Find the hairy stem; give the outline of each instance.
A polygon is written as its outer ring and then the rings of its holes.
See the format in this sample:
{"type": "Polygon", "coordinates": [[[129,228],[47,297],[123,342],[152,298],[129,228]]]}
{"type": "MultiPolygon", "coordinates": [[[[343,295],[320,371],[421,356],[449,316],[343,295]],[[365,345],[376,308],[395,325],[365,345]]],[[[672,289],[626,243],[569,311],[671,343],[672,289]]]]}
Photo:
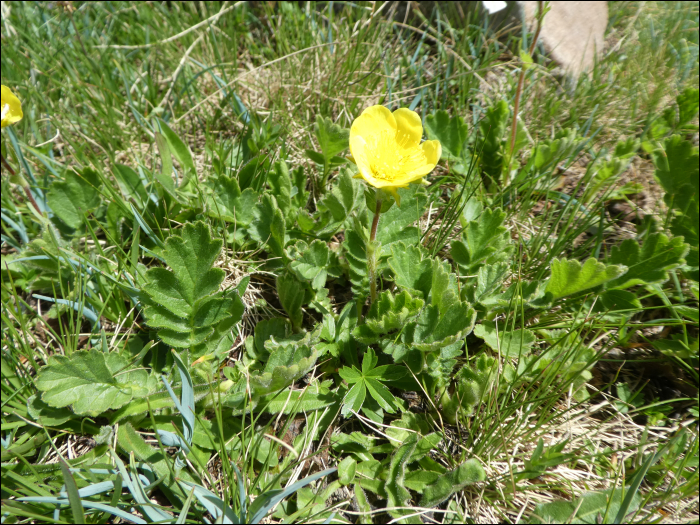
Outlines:
{"type": "MultiPolygon", "coordinates": [[[[39,214],[42,215],[41,210],[35,200],[28,185],[22,177],[21,180],[24,183],[20,184],[23,188],[28,199],[39,214]]],[[[11,176],[16,176],[16,173],[3,156],[0,155],[2,162],[3,167],[8,170],[11,176]]]]}
{"type": "MultiPolygon", "coordinates": [[[[526,69],[525,64],[522,64],[517,88],[515,96],[513,117],[511,129],[511,133],[509,145],[509,151],[512,159],[512,157],[515,145],[517,130],[517,118],[519,110],[520,100],[523,88],[524,78],[526,69]]],[[[532,56],[540,33],[542,23],[544,3],[543,1],[538,1],[538,6],[536,32],[530,46],[529,55],[532,56]]],[[[506,178],[510,177],[507,173],[506,178]]]]}
{"type": "Polygon", "coordinates": [[[376,274],[377,260],[377,252],[375,244],[376,233],[382,205],[382,201],[377,197],[376,209],[372,224],[369,243],[367,252],[368,260],[368,270],[370,285],[370,305],[376,300],[377,292],[377,278],[376,274]]]}

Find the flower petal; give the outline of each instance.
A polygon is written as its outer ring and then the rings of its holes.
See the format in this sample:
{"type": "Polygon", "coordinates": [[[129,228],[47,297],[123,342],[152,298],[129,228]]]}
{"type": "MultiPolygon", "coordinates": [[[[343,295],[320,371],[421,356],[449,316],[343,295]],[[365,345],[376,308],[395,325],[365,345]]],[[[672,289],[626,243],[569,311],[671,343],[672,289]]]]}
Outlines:
{"type": "Polygon", "coordinates": [[[1,126],[2,128],[15,123],[23,118],[23,114],[20,101],[16,95],[5,85],[1,85],[1,97],[2,115],[1,126]]]}
{"type": "Polygon", "coordinates": [[[406,108],[400,108],[393,112],[396,121],[398,131],[397,138],[401,144],[405,147],[417,146],[420,142],[423,132],[422,123],[419,115],[415,112],[406,108]],[[403,143],[404,139],[407,142],[403,143]]]}
{"type": "Polygon", "coordinates": [[[428,164],[416,169],[409,173],[399,181],[394,181],[404,184],[414,182],[430,173],[436,166],[433,164],[428,164]]]}
{"type": "Polygon", "coordinates": [[[427,164],[437,165],[438,161],[440,160],[441,154],[441,143],[437,140],[429,140],[424,142],[421,146],[426,156],[426,160],[427,164]]]}
{"type": "Polygon", "coordinates": [[[360,177],[364,179],[370,184],[375,185],[373,181],[375,180],[370,167],[367,161],[365,150],[366,142],[362,136],[357,135],[350,138],[349,146],[356,165],[358,167],[359,173],[354,177],[360,177]]]}
{"type": "Polygon", "coordinates": [[[350,132],[350,139],[357,135],[367,138],[383,131],[388,131],[394,134],[398,126],[392,113],[385,107],[380,105],[376,105],[365,109],[361,115],[353,122],[350,132]]]}

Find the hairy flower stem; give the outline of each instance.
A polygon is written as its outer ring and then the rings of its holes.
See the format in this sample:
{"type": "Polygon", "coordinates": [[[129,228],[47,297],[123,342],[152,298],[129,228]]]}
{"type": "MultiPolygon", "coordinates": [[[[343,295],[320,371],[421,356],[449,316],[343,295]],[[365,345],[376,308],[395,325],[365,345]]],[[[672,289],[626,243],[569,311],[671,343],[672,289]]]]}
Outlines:
{"type": "Polygon", "coordinates": [[[377,277],[376,273],[377,263],[377,247],[375,241],[377,228],[382,206],[382,202],[378,197],[377,199],[376,208],[370,233],[370,238],[367,250],[368,270],[370,285],[370,306],[376,300],[377,292],[377,277]]]}
{"type": "MultiPolygon", "coordinates": [[[[23,188],[28,199],[39,214],[42,215],[41,210],[35,200],[28,185],[20,175],[20,184],[23,188]]],[[[8,170],[11,176],[16,176],[16,174],[12,167],[8,164],[4,157],[0,155],[2,162],[3,167],[8,170]]]]}
{"type": "MultiPolygon", "coordinates": [[[[519,111],[520,100],[523,88],[524,79],[526,68],[526,64],[521,64],[521,69],[517,88],[514,101],[514,109],[509,146],[509,153],[511,157],[508,164],[508,174],[505,176],[509,179],[510,163],[514,151],[517,133],[517,118],[519,111]]],[[[540,33],[542,23],[544,3],[542,0],[538,2],[537,22],[535,34],[530,46],[529,55],[532,56],[540,33]]]]}

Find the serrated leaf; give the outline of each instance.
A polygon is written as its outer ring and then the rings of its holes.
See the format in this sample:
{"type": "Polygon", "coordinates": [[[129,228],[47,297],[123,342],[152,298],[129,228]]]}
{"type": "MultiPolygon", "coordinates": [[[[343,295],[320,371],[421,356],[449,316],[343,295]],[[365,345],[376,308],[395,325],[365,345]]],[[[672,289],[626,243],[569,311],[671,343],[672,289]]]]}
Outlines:
{"type": "Polygon", "coordinates": [[[277,292],[282,306],[287,313],[295,330],[300,329],[303,319],[303,314],[302,307],[306,291],[303,285],[292,274],[285,272],[277,277],[276,284],[277,292]]]}
{"type": "Polygon", "coordinates": [[[211,267],[221,251],[222,240],[212,240],[208,226],[202,222],[185,225],[181,233],[182,236],[173,235],[166,240],[163,258],[173,271],[153,267],[145,273],[149,283],[143,288],[152,299],[175,314],[183,317],[190,314],[196,301],[217,291],[225,276],[225,271],[211,267]]]}
{"type": "Polygon", "coordinates": [[[250,383],[256,394],[261,395],[275,392],[291,384],[306,374],[315,364],[317,357],[317,353],[304,344],[280,346],[271,353],[262,374],[251,374],[250,383]]]}
{"type": "MultiPolygon", "coordinates": [[[[617,488],[600,492],[587,492],[579,498],[571,502],[560,500],[537,505],[529,523],[562,523],[566,522],[596,524],[606,516],[608,520],[612,520],[617,514],[627,490],[617,488]]],[[[636,492],[627,511],[633,512],[638,508],[642,497],[636,492]]]]}
{"type": "Polygon", "coordinates": [[[403,328],[407,320],[419,313],[424,304],[424,300],[417,298],[414,300],[406,290],[395,296],[388,290],[381,293],[377,300],[373,303],[365,320],[365,325],[376,334],[385,334],[403,328]]]}
{"type": "Polygon", "coordinates": [[[608,282],[605,288],[626,288],[633,285],[642,284],[662,283],[668,280],[668,271],[681,265],[685,262],[683,258],[688,252],[689,247],[680,236],[670,239],[662,233],[655,233],[646,237],[641,248],[635,239],[628,239],[622,242],[620,246],[614,246],[606,263],[627,266],[627,272],[620,277],[608,282]]]}
{"type": "Polygon", "coordinates": [[[297,251],[301,252],[301,256],[294,260],[289,264],[290,268],[300,280],[306,280],[311,281],[312,287],[317,290],[324,286],[327,278],[327,269],[329,262],[329,249],[326,243],[320,240],[315,240],[308,246],[302,241],[297,242],[297,251]]]}
{"type": "Polygon", "coordinates": [[[697,195],[699,190],[699,179],[698,148],[688,141],[677,135],[675,135],[664,140],[664,149],[653,151],[652,156],[656,167],[655,176],[665,191],[672,196],[680,195],[684,192],[697,195]]]}
{"type": "Polygon", "coordinates": [[[422,252],[418,246],[412,245],[406,245],[401,242],[397,242],[391,249],[392,256],[389,258],[388,263],[395,275],[396,284],[405,290],[415,290],[419,292],[424,299],[428,299],[432,283],[432,261],[428,258],[424,258],[422,252]]]}
{"type": "Polygon", "coordinates": [[[463,274],[473,275],[482,264],[492,264],[508,259],[513,248],[510,244],[510,238],[506,228],[502,224],[505,218],[505,212],[499,208],[491,209],[486,208],[477,220],[470,221],[465,228],[462,235],[462,240],[453,242],[451,254],[463,274]]]}
{"type": "Polygon", "coordinates": [[[357,412],[359,411],[363,404],[366,396],[366,387],[363,381],[359,381],[349,390],[343,400],[343,406],[340,413],[345,417],[349,414],[351,410],[357,412]]]}
{"type": "Polygon", "coordinates": [[[503,357],[515,357],[527,355],[536,341],[536,337],[534,333],[527,329],[503,330],[497,331],[494,323],[490,321],[485,321],[474,328],[474,335],[484,340],[489,347],[496,352],[500,352],[503,357]]]}
{"type": "Polygon", "coordinates": [[[397,409],[394,396],[390,392],[381,382],[373,378],[366,376],[364,380],[369,393],[377,402],[383,410],[390,413],[394,413],[397,409]]]}
{"type": "Polygon", "coordinates": [[[218,219],[222,219],[228,222],[234,222],[243,227],[248,226],[253,218],[253,208],[257,202],[258,196],[254,189],[248,188],[243,192],[240,191],[236,178],[221,176],[208,183],[212,191],[206,197],[206,212],[208,216],[218,219]]]}
{"type": "Polygon", "coordinates": [[[344,367],[338,370],[340,377],[350,384],[355,383],[362,380],[362,374],[356,367],[352,366],[351,368],[347,367],[344,367]]]}
{"type": "Polygon", "coordinates": [[[72,405],[74,412],[79,415],[87,415],[94,417],[108,410],[118,408],[130,402],[134,395],[142,396],[148,393],[147,383],[148,375],[145,370],[136,370],[132,372],[116,374],[128,367],[128,362],[117,354],[105,354],[94,349],[89,352],[82,351],[76,352],[69,356],[51,356],[47,366],[41,369],[35,381],[37,387],[42,393],[42,400],[49,405],[60,408],[72,405]]]}
{"type": "Polygon", "coordinates": [[[468,135],[468,126],[460,116],[456,116],[450,117],[448,113],[442,109],[426,117],[425,124],[426,136],[431,140],[438,139],[442,147],[442,159],[449,160],[457,160],[462,158],[464,146],[468,135]]]}
{"type": "Polygon", "coordinates": [[[439,477],[436,482],[428,486],[423,489],[423,496],[420,503],[420,507],[432,507],[444,501],[456,492],[464,489],[467,485],[486,480],[486,474],[478,459],[470,459],[460,465],[455,469],[439,477]]]}
{"type": "Polygon", "coordinates": [[[411,323],[412,329],[405,332],[403,339],[406,344],[424,352],[430,352],[452,344],[469,334],[474,326],[476,318],[476,312],[466,302],[459,302],[442,315],[438,307],[433,305],[425,307],[415,323],[411,323]]]}
{"type": "Polygon", "coordinates": [[[61,425],[73,417],[73,412],[67,408],[59,408],[53,407],[44,402],[39,395],[35,394],[27,398],[27,411],[30,417],[42,425],[49,427],[55,427],[61,425]]]}
{"type": "Polygon", "coordinates": [[[326,210],[325,213],[329,214],[332,219],[318,234],[323,235],[335,232],[339,226],[351,213],[355,209],[359,207],[362,201],[362,187],[360,182],[356,179],[354,179],[350,171],[346,169],[342,169],[339,176],[336,180],[331,189],[319,202],[319,209],[326,210]]]}
{"type": "Polygon", "coordinates": [[[476,286],[471,294],[470,299],[475,303],[480,302],[490,296],[499,293],[501,289],[501,285],[507,276],[509,271],[509,265],[503,261],[499,263],[486,265],[479,268],[477,273],[476,286]]]}
{"type": "Polygon", "coordinates": [[[597,286],[616,278],[625,273],[628,268],[620,265],[606,265],[591,258],[587,259],[583,265],[579,261],[564,259],[560,260],[555,258],[552,262],[552,274],[545,289],[546,293],[550,293],[554,300],[597,286]]]}
{"type": "Polygon", "coordinates": [[[449,266],[444,262],[437,259],[433,259],[432,264],[432,281],[430,295],[431,304],[437,306],[441,315],[445,315],[455,304],[459,302],[459,291],[456,276],[449,271],[449,266]]]}
{"type": "Polygon", "coordinates": [[[330,119],[317,115],[314,127],[315,133],[325,159],[327,163],[334,157],[349,147],[349,130],[333,123],[330,119]]]}
{"type": "Polygon", "coordinates": [[[241,319],[244,310],[244,306],[236,288],[225,292],[218,291],[226,273],[221,269],[212,267],[219,254],[222,242],[212,239],[208,226],[202,222],[185,225],[179,235],[172,235],[166,241],[162,257],[172,269],[152,268],[145,273],[147,283],[142,287],[148,297],[144,297],[144,314],[150,326],[161,329],[158,334],[165,343],[178,348],[192,347],[203,343],[212,336],[216,337],[200,351],[212,350],[228,333],[233,325],[241,319]]]}
{"type": "Polygon", "coordinates": [[[261,199],[261,202],[256,205],[253,214],[253,219],[248,230],[251,238],[256,241],[262,243],[266,243],[270,250],[275,256],[285,258],[284,249],[286,244],[287,238],[284,216],[278,206],[275,197],[269,194],[264,194],[261,199]]]}
{"type": "Polygon", "coordinates": [[[60,182],[53,182],[47,194],[48,205],[57,217],[61,219],[69,228],[78,229],[83,224],[85,215],[99,206],[100,202],[98,190],[100,184],[98,175],[94,170],[87,168],[80,173],[71,170],[65,171],[64,180],[60,182]]]}
{"type": "MultiPolygon", "coordinates": [[[[381,215],[378,224],[376,239],[382,244],[383,250],[383,255],[389,255],[392,243],[402,240],[400,232],[406,228],[411,226],[423,216],[427,202],[427,193],[423,186],[416,184],[411,184],[406,188],[399,188],[397,191],[400,198],[404,204],[402,207],[396,206],[392,207],[389,211],[381,215]]],[[[420,233],[416,230],[419,239],[420,233]]]]}
{"type": "Polygon", "coordinates": [[[476,151],[480,153],[482,168],[487,180],[487,186],[500,181],[503,167],[505,148],[504,141],[505,131],[508,124],[509,110],[506,100],[500,100],[491,107],[487,109],[484,118],[480,121],[478,138],[476,146],[476,151]]]}
{"type": "MultiPolygon", "coordinates": [[[[411,434],[397,450],[393,453],[387,473],[387,479],[384,485],[384,489],[387,495],[387,505],[389,508],[400,507],[405,507],[408,503],[410,499],[410,494],[404,484],[406,466],[416,447],[417,442],[417,438],[416,434],[411,434]]],[[[410,512],[407,510],[390,510],[389,513],[395,518],[400,518],[410,512]]],[[[415,515],[413,522],[421,523],[421,520],[415,515]]]]}

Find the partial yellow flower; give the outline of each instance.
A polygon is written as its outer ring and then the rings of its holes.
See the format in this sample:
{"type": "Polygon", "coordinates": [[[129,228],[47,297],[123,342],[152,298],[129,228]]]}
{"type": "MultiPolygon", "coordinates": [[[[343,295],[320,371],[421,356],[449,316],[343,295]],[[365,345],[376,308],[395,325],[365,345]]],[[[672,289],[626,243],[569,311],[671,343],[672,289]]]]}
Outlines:
{"type": "Polygon", "coordinates": [[[7,87],[5,85],[1,85],[1,127],[3,128],[17,122],[23,118],[23,114],[20,101],[16,95],[7,87]]]}
{"type": "Polygon", "coordinates": [[[423,178],[435,168],[441,155],[441,143],[437,140],[431,140],[420,143],[423,132],[421,119],[417,113],[406,108],[400,108],[392,113],[384,106],[376,105],[366,109],[353,123],[350,132],[349,143],[350,151],[359,170],[358,176],[374,187],[384,189],[394,196],[398,206],[401,202],[396,188],[405,188],[410,183],[418,181],[428,184],[423,178]]]}

